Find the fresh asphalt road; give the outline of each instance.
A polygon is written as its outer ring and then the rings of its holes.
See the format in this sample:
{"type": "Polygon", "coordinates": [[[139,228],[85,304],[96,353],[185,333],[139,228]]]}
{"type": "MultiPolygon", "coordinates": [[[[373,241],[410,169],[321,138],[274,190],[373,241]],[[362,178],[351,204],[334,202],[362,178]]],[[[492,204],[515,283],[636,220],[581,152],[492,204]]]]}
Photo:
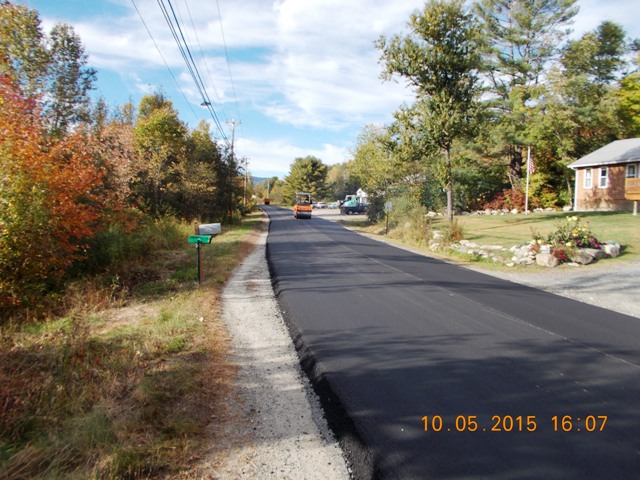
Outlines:
{"type": "Polygon", "coordinates": [[[298,345],[302,347],[318,383],[329,387],[350,419],[365,449],[351,452],[357,476],[396,479],[534,479],[539,480],[640,479],[640,320],[408,252],[358,235],[324,219],[294,220],[289,210],[265,206],[271,220],[267,246],[277,296],[298,345]]]}

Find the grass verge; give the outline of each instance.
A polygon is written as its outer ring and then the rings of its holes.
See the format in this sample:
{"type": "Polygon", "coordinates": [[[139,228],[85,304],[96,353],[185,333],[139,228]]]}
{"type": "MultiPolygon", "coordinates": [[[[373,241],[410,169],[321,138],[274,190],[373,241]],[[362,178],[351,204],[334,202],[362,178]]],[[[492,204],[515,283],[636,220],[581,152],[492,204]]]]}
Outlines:
{"type": "Polygon", "coordinates": [[[224,414],[235,367],[227,359],[229,341],[219,321],[221,291],[236,265],[252,250],[255,234],[263,223],[256,213],[239,226],[227,230],[202,250],[205,281],[199,286],[195,283],[197,269],[195,248],[185,242],[192,226],[183,225],[183,245],[160,249],[119,276],[119,295],[113,296],[113,286],[90,278],[69,291],[65,298],[66,314],[49,320],[2,327],[0,343],[0,478],[13,480],[43,478],[173,478],[191,464],[207,446],[202,443],[212,419],[224,414]]]}
{"type": "MultiPolygon", "coordinates": [[[[606,260],[610,262],[640,261],[640,216],[634,217],[630,212],[545,212],[526,215],[503,215],[489,216],[485,215],[456,217],[466,239],[484,245],[499,245],[508,248],[514,245],[523,245],[532,239],[534,232],[545,235],[554,231],[558,223],[565,221],[568,216],[579,216],[589,223],[591,229],[601,241],[614,240],[622,246],[622,254],[615,259],[606,260]]],[[[427,238],[431,230],[446,230],[448,219],[441,217],[435,217],[417,232],[413,226],[416,222],[398,221],[397,226],[385,234],[385,223],[373,224],[365,222],[349,222],[348,226],[371,235],[389,238],[402,244],[427,251],[427,238]]],[[[440,250],[437,255],[460,260],[459,255],[440,250]]]]}

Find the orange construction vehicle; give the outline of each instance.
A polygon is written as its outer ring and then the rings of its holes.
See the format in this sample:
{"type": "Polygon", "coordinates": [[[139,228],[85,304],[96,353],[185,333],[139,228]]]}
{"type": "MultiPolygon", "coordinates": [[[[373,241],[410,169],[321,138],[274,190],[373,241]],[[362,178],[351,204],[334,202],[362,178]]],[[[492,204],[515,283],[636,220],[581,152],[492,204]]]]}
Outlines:
{"type": "Polygon", "coordinates": [[[311,195],[310,193],[300,192],[296,192],[296,202],[293,208],[293,212],[294,218],[299,219],[310,219],[312,214],[311,195]]]}

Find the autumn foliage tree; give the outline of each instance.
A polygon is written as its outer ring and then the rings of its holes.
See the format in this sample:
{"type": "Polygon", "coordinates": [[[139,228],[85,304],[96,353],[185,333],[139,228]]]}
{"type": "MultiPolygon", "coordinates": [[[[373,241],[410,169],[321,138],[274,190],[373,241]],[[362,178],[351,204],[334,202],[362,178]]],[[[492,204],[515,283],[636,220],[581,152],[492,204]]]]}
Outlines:
{"type": "Polygon", "coordinates": [[[0,80],[0,302],[1,308],[29,305],[38,300],[44,292],[59,283],[74,261],[85,257],[87,242],[96,231],[104,199],[94,192],[103,181],[102,169],[92,162],[92,154],[80,134],[67,135],[59,140],[46,136],[44,122],[35,99],[25,99],[18,88],[7,75],[1,75],[0,80]]]}

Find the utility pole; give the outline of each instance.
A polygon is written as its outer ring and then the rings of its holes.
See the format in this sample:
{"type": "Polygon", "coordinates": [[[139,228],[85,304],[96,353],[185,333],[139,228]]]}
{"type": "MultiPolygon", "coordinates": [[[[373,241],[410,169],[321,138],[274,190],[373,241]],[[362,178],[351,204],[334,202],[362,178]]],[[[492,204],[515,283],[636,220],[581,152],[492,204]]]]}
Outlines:
{"type": "MultiPolygon", "coordinates": [[[[232,125],[231,146],[231,164],[235,165],[234,143],[235,139],[235,127],[242,122],[237,121],[233,119],[225,123],[232,125]]],[[[229,205],[229,217],[232,218],[233,208],[233,193],[230,192],[229,205]]]]}
{"type": "Polygon", "coordinates": [[[244,156],[242,160],[244,173],[243,190],[243,206],[247,207],[246,206],[246,193],[248,181],[248,164],[249,158],[245,157],[244,156]]]}
{"type": "Polygon", "coordinates": [[[234,157],[234,147],[235,133],[235,129],[236,125],[240,125],[242,123],[239,121],[235,122],[237,120],[233,119],[229,121],[226,121],[226,123],[231,125],[232,126],[231,145],[231,154],[232,160],[234,157]]]}

